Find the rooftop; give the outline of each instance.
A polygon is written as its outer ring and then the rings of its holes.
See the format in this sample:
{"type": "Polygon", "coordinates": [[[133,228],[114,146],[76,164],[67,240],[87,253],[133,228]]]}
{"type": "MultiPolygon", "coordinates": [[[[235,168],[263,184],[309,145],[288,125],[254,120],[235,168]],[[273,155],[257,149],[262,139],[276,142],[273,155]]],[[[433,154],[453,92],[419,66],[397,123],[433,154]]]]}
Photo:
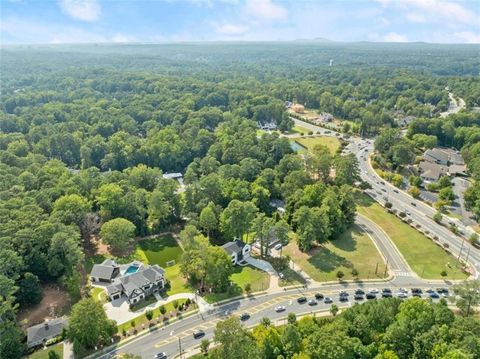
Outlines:
{"type": "Polygon", "coordinates": [[[68,324],[68,319],[65,317],[60,317],[49,320],[37,325],[32,326],[27,329],[27,343],[29,347],[37,345],[45,340],[47,340],[61,335],[63,330],[68,324]]]}

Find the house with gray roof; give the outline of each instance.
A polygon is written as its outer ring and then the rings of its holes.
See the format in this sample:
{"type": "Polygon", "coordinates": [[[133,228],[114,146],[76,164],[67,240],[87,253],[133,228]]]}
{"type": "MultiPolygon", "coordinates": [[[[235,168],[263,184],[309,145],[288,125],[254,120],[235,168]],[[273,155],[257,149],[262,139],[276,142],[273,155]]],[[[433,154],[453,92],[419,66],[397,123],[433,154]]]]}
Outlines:
{"type": "Polygon", "coordinates": [[[233,265],[237,265],[244,261],[246,257],[250,256],[251,246],[245,243],[241,240],[237,239],[237,240],[232,241],[222,245],[222,248],[230,255],[233,265]]]}
{"type": "Polygon", "coordinates": [[[436,182],[442,176],[447,174],[448,172],[448,167],[446,166],[442,166],[436,163],[426,161],[422,161],[419,163],[420,177],[426,182],[436,182]]]}
{"type": "Polygon", "coordinates": [[[454,149],[448,148],[440,148],[436,147],[438,148],[434,148],[426,150],[424,154],[424,160],[429,162],[436,163],[442,165],[465,165],[464,161],[460,153],[454,149]]]}
{"type": "Polygon", "coordinates": [[[120,268],[114,261],[110,259],[106,259],[105,261],[100,264],[95,264],[92,269],[90,276],[92,282],[98,282],[111,283],[120,273],[120,268]]]}
{"type": "Polygon", "coordinates": [[[27,344],[28,348],[32,348],[38,346],[46,344],[48,340],[61,336],[64,328],[66,328],[68,324],[68,319],[65,317],[60,317],[49,320],[37,325],[32,326],[27,329],[27,344]]]}

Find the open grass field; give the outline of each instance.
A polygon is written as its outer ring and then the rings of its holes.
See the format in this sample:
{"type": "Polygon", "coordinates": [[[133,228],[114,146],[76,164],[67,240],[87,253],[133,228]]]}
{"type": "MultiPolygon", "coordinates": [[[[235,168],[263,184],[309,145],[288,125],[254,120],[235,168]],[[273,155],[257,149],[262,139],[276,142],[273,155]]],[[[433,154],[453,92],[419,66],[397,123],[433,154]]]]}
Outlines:
{"type": "Polygon", "coordinates": [[[372,199],[366,195],[358,193],[357,196],[358,212],[364,215],[379,225],[387,234],[395,244],[410,266],[420,277],[428,279],[442,279],[440,274],[444,269],[447,273],[446,279],[466,279],[467,275],[457,268],[455,258],[447,253],[424,235],[411,227],[392,214],[389,213],[372,199]]]}
{"type": "Polygon", "coordinates": [[[57,353],[61,359],[63,358],[63,343],[59,343],[52,346],[50,346],[45,349],[43,349],[39,350],[28,356],[29,359],[48,359],[49,357],[48,352],[53,350],[53,351],[57,353]]]}
{"type": "Polygon", "coordinates": [[[92,290],[91,294],[93,299],[101,303],[106,303],[107,301],[107,295],[105,291],[105,289],[98,287],[93,287],[92,290]]]}
{"type": "Polygon", "coordinates": [[[315,146],[320,144],[323,145],[327,146],[332,154],[335,154],[337,150],[340,146],[340,142],[336,137],[328,136],[317,136],[319,137],[315,137],[303,138],[295,139],[298,143],[306,148],[311,151],[315,146]]]}
{"type": "Polygon", "coordinates": [[[270,280],[269,275],[265,272],[249,266],[242,267],[240,266],[236,266],[233,273],[230,278],[233,285],[229,291],[225,293],[214,293],[206,295],[204,299],[211,303],[241,295],[244,293],[245,284],[249,283],[251,286],[251,292],[256,292],[268,289],[270,280]]]}
{"type": "Polygon", "coordinates": [[[310,277],[317,281],[331,281],[337,279],[336,273],[341,270],[344,274],[343,280],[348,280],[356,278],[363,279],[382,278],[384,274],[384,261],[371,239],[356,226],[341,235],[337,240],[331,241],[307,253],[301,252],[294,240],[289,245],[284,248],[284,253],[290,256],[296,265],[300,266],[310,277]],[[358,272],[358,277],[351,275],[354,267],[358,272]],[[378,274],[375,273],[378,262],[378,274]]]}

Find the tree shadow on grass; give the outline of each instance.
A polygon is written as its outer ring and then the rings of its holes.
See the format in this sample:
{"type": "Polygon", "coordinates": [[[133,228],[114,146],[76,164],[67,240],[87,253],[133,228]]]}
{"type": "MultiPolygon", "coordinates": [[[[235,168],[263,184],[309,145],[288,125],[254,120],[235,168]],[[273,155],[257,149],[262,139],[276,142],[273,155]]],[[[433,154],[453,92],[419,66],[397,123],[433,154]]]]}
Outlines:
{"type": "Polygon", "coordinates": [[[368,207],[372,206],[375,202],[373,198],[370,197],[370,196],[358,191],[356,192],[355,193],[355,201],[358,206],[364,207],[368,207]]]}
{"type": "Polygon", "coordinates": [[[352,268],[353,264],[345,258],[335,253],[324,247],[321,247],[315,251],[314,255],[311,256],[308,260],[308,262],[321,272],[329,272],[333,271],[338,268],[344,266],[342,267],[352,268]]]}
{"type": "Polygon", "coordinates": [[[170,235],[161,235],[163,236],[159,236],[145,240],[140,240],[138,243],[139,247],[143,250],[147,250],[156,252],[160,252],[161,251],[167,247],[177,247],[178,245],[174,238],[170,235]]]}
{"type": "Polygon", "coordinates": [[[352,252],[356,250],[357,244],[355,237],[362,235],[361,229],[357,226],[353,226],[347,230],[339,236],[339,238],[330,242],[334,246],[339,249],[345,251],[352,252]]]}

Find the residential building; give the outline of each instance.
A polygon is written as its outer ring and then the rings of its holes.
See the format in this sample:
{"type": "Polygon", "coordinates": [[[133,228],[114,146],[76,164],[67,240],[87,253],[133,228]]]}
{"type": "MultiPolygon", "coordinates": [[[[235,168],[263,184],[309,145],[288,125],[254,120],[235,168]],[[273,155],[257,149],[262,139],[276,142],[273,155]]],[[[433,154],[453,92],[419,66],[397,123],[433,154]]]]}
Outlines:
{"type": "Polygon", "coordinates": [[[110,259],[106,259],[105,261],[100,264],[95,264],[92,269],[90,276],[91,282],[96,282],[111,283],[120,273],[120,268],[114,261],[110,259]]]}
{"type": "Polygon", "coordinates": [[[457,176],[464,177],[468,175],[467,173],[467,169],[466,165],[461,165],[453,164],[449,166],[448,171],[449,175],[452,176],[457,176]]]}
{"type": "Polygon", "coordinates": [[[95,265],[100,267],[93,267],[91,277],[92,283],[107,282],[109,278],[111,284],[106,287],[107,295],[110,300],[115,300],[125,296],[129,304],[134,304],[144,299],[148,296],[161,291],[165,286],[164,270],[157,265],[145,265],[139,262],[132,262],[128,264],[120,266],[116,264],[113,260],[109,260],[109,262],[105,261],[100,265],[95,265]],[[117,273],[112,277],[109,273],[117,273]],[[110,272],[105,268],[111,267],[110,272]],[[98,278],[99,273],[103,276],[98,278]],[[93,277],[94,272],[97,277],[93,277]]]}
{"type": "Polygon", "coordinates": [[[424,160],[429,162],[436,163],[442,165],[465,165],[464,161],[460,153],[454,149],[448,148],[432,148],[434,149],[429,149],[425,151],[424,156],[424,160]]]}
{"type": "Polygon", "coordinates": [[[421,178],[426,182],[436,182],[442,176],[447,174],[448,172],[448,167],[439,165],[439,164],[431,162],[425,161],[421,161],[419,165],[420,175],[421,178]]]}
{"type": "Polygon", "coordinates": [[[54,318],[56,319],[47,320],[40,324],[32,326],[27,329],[27,344],[28,348],[30,348],[46,344],[48,340],[61,336],[64,328],[66,328],[68,324],[68,319],[65,317],[54,318]]]}
{"type": "Polygon", "coordinates": [[[251,249],[250,245],[245,243],[241,240],[237,239],[237,240],[232,241],[225,244],[222,247],[231,257],[233,265],[237,265],[242,263],[246,257],[250,256],[251,249]]]}

